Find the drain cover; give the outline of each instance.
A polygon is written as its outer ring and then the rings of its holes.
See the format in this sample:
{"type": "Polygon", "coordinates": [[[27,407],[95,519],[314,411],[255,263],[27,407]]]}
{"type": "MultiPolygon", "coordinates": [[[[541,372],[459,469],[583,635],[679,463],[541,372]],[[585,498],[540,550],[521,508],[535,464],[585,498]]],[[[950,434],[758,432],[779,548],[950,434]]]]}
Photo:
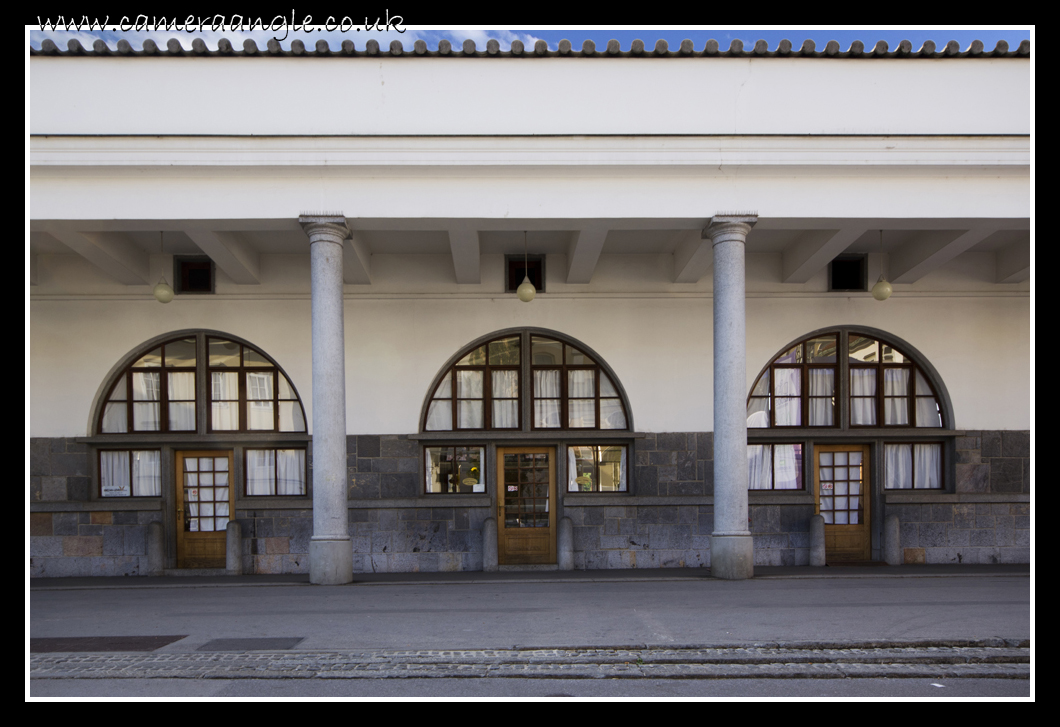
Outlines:
{"type": "Polygon", "coordinates": [[[302,641],[305,637],[279,637],[275,638],[240,638],[218,639],[212,640],[198,647],[197,651],[242,651],[265,650],[284,650],[293,648],[302,641]]]}
{"type": "Polygon", "coordinates": [[[31,653],[75,652],[149,652],[184,638],[187,635],[162,635],[160,636],[114,636],[31,638],[30,643],[31,653]]]}

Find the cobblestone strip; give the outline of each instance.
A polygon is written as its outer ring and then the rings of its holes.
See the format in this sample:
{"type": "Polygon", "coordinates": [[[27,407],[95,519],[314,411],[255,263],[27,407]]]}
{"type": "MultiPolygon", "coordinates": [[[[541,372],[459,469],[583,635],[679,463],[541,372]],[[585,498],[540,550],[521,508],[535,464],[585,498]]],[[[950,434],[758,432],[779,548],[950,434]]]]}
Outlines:
{"type": "Polygon", "coordinates": [[[562,650],[513,650],[297,652],[179,653],[152,654],[132,653],[31,654],[31,678],[418,678],[441,677],[653,678],[787,678],[962,677],[1029,678],[1029,649],[1012,647],[911,647],[882,649],[769,649],[765,648],[608,650],[604,649],[562,650]]]}

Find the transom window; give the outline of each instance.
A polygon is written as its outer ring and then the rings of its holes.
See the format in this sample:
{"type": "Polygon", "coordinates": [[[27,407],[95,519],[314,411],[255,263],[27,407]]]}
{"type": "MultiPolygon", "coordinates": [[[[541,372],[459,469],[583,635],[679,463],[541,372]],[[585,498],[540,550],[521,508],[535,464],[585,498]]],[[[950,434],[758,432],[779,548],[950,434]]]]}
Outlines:
{"type": "Polygon", "coordinates": [[[138,432],[306,432],[305,418],[299,397],[287,376],[264,354],[248,345],[220,337],[185,336],[159,344],[142,354],[119,375],[110,390],[99,416],[98,431],[103,434],[118,434],[138,432]],[[204,370],[208,378],[201,387],[199,378],[204,370]],[[199,421],[203,411],[205,422],[199,421]]]}
{"type": "Polygon", "coordinates": [[[748,399],[747,428],[828,427],[899,427],[940,428],[944,424],[940,400],[923,368],[899,348],[873,336],[841,331],[817,335],[800,342],[778,355],[759,376],[748,399]]]}
{"type": "Polygon", "coordinates": [[[525,332],[505,335],[472,346],[459,354],[457,360],[438,379],[428,401],[423,422],[423,431],[540,430],[629,430],[629,418],[623,396],[604,366],[580,347],[544,333],[525,332]],[[525,380],[530,380],[530,387],[522,385],[525,380]]]}

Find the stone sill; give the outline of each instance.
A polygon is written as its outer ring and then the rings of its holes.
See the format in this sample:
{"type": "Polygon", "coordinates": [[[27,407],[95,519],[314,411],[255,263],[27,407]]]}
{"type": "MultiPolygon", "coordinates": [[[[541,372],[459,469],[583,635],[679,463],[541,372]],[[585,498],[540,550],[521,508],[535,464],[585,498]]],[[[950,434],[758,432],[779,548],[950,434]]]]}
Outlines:
{"type": "Polygon", "coordinates": [[[487,494],[440,494],[413,498],[374,499],[368,500],[349,500],[346,505],[350,509],[390,509],[413,508],[492,507],[491,497],[487,494]]]}
{"type": "Polygon", "coordinates": [[[931,492],[903,492],[901,493],[885,493],[885,503],[890,504],[950,503],[1030,503],[1030,495],[1019,493],[967,493],[931,492]]]}
{"type": "Polygon", "coordinates": [[[125,498],[110,500],[30,502],[30,512],[76,512],[99,511],[161,511],[163,507],[161,498],[155,497],[147,497],[143,498],[125,498]]]}

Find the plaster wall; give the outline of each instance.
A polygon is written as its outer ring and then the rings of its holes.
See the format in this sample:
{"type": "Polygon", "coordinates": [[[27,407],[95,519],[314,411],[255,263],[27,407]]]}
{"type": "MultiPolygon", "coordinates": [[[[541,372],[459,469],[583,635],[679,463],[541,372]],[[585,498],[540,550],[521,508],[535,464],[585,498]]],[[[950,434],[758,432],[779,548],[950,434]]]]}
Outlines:
{"type": "Polygon", "coordinates": [[[626,59],[546,58],[403,58],[154,58],[150,59],[33,57],[30,62],[30,134],[405,135],[588,134],[1029,134],[1030,59],[882,60],[711,58],[626,59]],[[117,104],[101,89],[136,91],[136,104],[117,104]],[[269,98],[295,90],[299,102],[273,104],[269,98]],[[176,113],[156,113],[173,105],[175,99],[196,99],[176,113]],[[982,103],[984,88],[990,89],[990,103],[982,103]]]}
{"type": "Polygon", "coordinates": [[[1021,157],[980,168],[971,166],[919,169],[878,163],[853,170],[810,166],[763,170],[712,167],[676,168],[661,163],[648,168],[568,165],[564,168],[492,167],[393,169],[341,166],[253,167],[163,166],[131,167],[31,166],[30,208],[32,220],[97,220],[111,230],[116,219],[131,230],[138,220],[190,220],[218,229],[246,229],[244,220],[270,221],[275,229],[291,229],[300,214],[308,210],[341,210],[351,218],[494,220],[504,229],[509,220],[555,220],[693,219],[700,226],[718,210],[756,210],[761,218],[814,219],[1024,219],[1028,217],[1029,161],[1021,157]]]}
{"type": "MultiPolygon", "coordinates": [[[[474,338],[503,328],[529,326],[561,330],[596,350],[615,370],[630,398],[637,430],[650,432],[712,430],[711,317],[710,281],[684,286],[665,283],[666,255],[604,255],[591,285],[552,285],[564,267],[549,257],[550,289],[528,305],[500,291],[501,255],[483,256],[483,284],[466,286],[454,285],[451,257],[427,255],[389,256],[372,256],[380,281],[370,286],[346,286],[347,429],[352,435],[415,432],[422,403],[431,381],[451,355],[474,338]]],[[[42,256],[42,284],[30,303],[30,435],[37,437],[85,436],[94,397],[119,360],[146,340],[169,331],[192,328],[214,329],[243,337],[274,357],[298,387],[311,422],[310,306],[306,255],[263,256],[263,286],[234,286],[219,275],[218,296],[183,296],[165,307],[150,298],[149,286],[119,286],[99,276],[85,280],[76,273],[92,270],[75,256],[42,256]]],[[[749,255],[747,313],[747,386],[783,345],[819,327],[862,324],[889,332],[918,348],[938,370],[953,399],[957,429],[1030,429],[1030,303],[1025,284],[1013,287],[987,284],[992,255],[973,253],[953,270],[948,267],[926,278],[882,304],[867,295],[826,294],[820,279],[784,290],[774,280],[777,254],[749,255]]]]}

